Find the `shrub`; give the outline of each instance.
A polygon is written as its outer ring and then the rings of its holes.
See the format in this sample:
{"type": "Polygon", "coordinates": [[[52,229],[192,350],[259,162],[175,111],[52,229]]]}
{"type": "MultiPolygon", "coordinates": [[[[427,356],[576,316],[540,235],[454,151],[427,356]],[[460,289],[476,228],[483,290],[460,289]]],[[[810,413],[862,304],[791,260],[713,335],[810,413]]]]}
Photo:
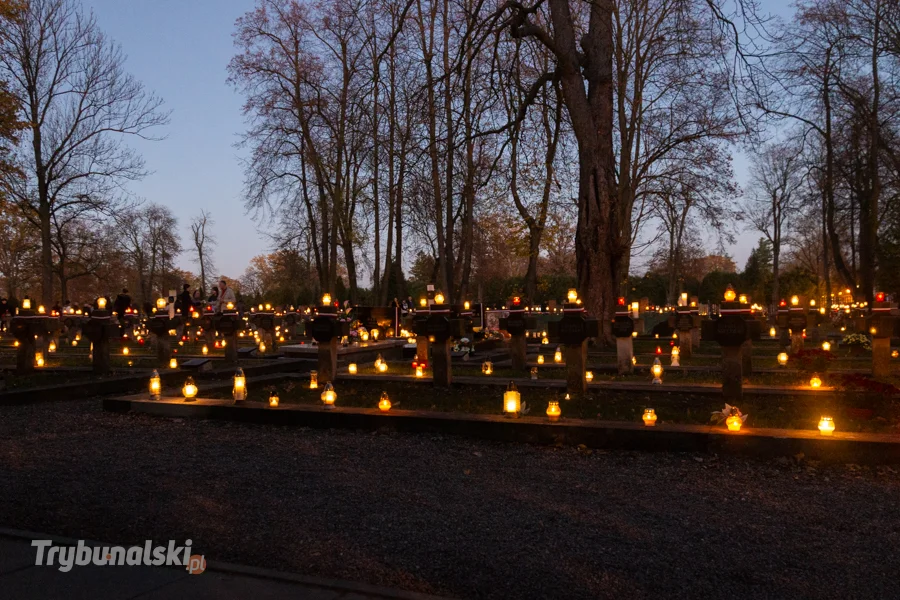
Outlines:
{"type": "Polygon", "coordinates": [[[831,362],[835,357],[832,352],[819,349],[800,350],[800,351],[791,356],[791,360],[792,364],[796,364],[798,369],[802,372],[821,373],[827,372],[831,362]]]}

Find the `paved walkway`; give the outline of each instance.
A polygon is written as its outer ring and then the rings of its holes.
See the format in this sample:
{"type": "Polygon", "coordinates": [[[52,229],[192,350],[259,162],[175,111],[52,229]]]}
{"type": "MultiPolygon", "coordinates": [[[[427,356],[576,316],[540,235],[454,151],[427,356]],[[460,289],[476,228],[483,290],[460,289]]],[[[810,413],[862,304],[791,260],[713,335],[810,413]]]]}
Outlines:
{"type": "MultiPolygon", "coordinates": [[[[65,598],[69,600],[93,600],[98,598],[156,600],[174,598],[222,600],[234,599],[271,600],[292,599],[315,600],[367,600],[372,599],[439,600],[432,596],[342,581],[308,577],[256,568],[208,561],[206,571],[198,575],[190,575],[183,568],[135,566],[73,566],[69,572],[60,572],[56,566],[35,566],[36,548],[31,546],[31,539],[52,539],[60,545],[77,545],[77,540],[0,528],[0,589],[2,598],[28,599],[65,598]]],[[[85,541],[85,545],[96,546],[97,542],[85,541]]]]}

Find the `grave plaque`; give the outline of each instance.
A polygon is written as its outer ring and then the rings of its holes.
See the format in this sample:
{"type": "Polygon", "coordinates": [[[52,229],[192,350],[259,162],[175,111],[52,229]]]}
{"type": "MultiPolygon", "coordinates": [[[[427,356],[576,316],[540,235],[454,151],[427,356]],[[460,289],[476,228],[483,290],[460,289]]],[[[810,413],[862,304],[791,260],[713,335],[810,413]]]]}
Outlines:
{"type": "Polygon", "coordinates": [[[897,319],[896,312],[885,293],[877,292],[871,307],[868,323],[868,331],[872,338],[872,367],[873,375],[877,377],[888,377],[891,373],[891,339],[897,319]]]}
{"type": "Polygon", "coordinates": [[[788,328],[791,330],[792,334],[801,333],[807,328],[807,315],[797,311],[791,311],[788,317],[788,328]]]}
{"type": "Polygon", "coordinates": [[[334,316],[326,316],[322,315],[314,318],[311,323],[310,328],[310,332],[313,339],[320,343],[324,343],[329,341],[335,337],[335,322],[336,320],[334,316]]]}
{"type": "Polygon", "coordinates": [[[548,329],[551,338],[556,342],[562,342],[566,347],[567,390],[570,394],[575,393],[582,394],[586,392],[587,386],[584,374],[587,355],[587,338],[599,336],[600,330],[598,319],[586,317],[583,307],[577,304],[567,303],[564,307],[564,314],[562,320],[555,322],[550,322],[548,329]]]}
{"type": "MultiPolygon", "coordinates": [[[[617,369],[619,374],[633,373],[633,343],[634,321],[629,315],[628,310],[620,310],[616,314],[611,327],[612,333],[616,339],[617,357],[617,369]]],[[[624,298],[620,302],[620,306],[624,306],[624,298]]]]}
{"type": "Polygon", "coordinates": [[[723,346],[740,346],[748,339],[748,325],[743,317],[736,315],[728,315],[719,318],[715,323],[715,338],[718,343],[723,346]]]}
{"type": "Polygon", "coordinates": [[[616,316],[612,323],[612,334],[617,338],[631,338],[634,331],[634,320],[627,316],[616,316]]]}
{"type": "Polygon", "coordinates": [[[499,327],[510,334],[509,348],[512,368],[515,371],[524,372],[527,366],[526,355],[527,344],[525,337],[527,329],[536,327],[535,318],[525,316],[520,297],[515,297],[510,300],[510,309],[507,317],[500,319],[499,327]]]}
{"type": "Polygon", "coordinates": [[[683,331],[688,331],[694,327],[694,321],[692,315],[688,312],[682,312],[678,311],[676,318],[676,329],[683,331]]]}

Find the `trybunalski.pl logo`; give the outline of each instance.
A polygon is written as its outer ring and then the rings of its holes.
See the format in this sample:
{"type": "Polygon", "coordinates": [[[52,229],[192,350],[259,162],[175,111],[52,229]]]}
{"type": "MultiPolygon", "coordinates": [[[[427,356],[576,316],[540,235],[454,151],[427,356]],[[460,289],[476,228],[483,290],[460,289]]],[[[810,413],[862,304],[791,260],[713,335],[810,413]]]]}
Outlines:
{"type": "Polygon", "coordinates": [[[32,540],[32,546],[37,548],[35,566],[57,566],[60,572],[68,572],[75,566],[95,565],[100,566],[183,566],[190,574],[199,574],[205,572],[206,564],[204,555],[191,554],[192,540],[188,539],[183,546],[177,546],[175,540],[170,540],[167,546],[154,546],[152,540],[147,540],[143,546],[93,546],[85,545],[84,540],[79,540],[77,546],[55,545],[52,540],[32,540]]]}

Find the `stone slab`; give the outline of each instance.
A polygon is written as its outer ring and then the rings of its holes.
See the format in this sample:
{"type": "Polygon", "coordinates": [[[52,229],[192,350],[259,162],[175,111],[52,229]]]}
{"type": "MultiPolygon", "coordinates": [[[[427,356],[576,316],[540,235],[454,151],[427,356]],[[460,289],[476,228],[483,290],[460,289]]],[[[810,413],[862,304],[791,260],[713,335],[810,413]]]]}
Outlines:
{"type": "Polygon", "coordinates": [[[110,398],[103,401],[104,409],[116,412],[136,412],[172,418],[202,418],[263,424],[376,431],[386,428],[404,432],[457,435],[488,440],[542,444],[584,445],[593,448],[653,451],[700,452],[735,454],[767,458],[795,455],[802,452],[807,458],[829,462],[865,464],[900,464],[900,436],[885,434],[866,434],[837,432],[831,437],[823,437],[816,431],[748,428],[736,433],[727,432],[723,426],[661,424],[649,429],[638,423],[570,419],[564,418],[557,423],[550,423],[543,417],[527,417],[511,420],[499,415],[490,415],[398,410],[382,413],[378,409],[342,407],[327,412],[314,405],[283,404],[275,409],[257,401],[234,405],[222,400],[202,399],[186,404],[179,398],[167,398],[154,402],[124,398],[110,398]]]}

